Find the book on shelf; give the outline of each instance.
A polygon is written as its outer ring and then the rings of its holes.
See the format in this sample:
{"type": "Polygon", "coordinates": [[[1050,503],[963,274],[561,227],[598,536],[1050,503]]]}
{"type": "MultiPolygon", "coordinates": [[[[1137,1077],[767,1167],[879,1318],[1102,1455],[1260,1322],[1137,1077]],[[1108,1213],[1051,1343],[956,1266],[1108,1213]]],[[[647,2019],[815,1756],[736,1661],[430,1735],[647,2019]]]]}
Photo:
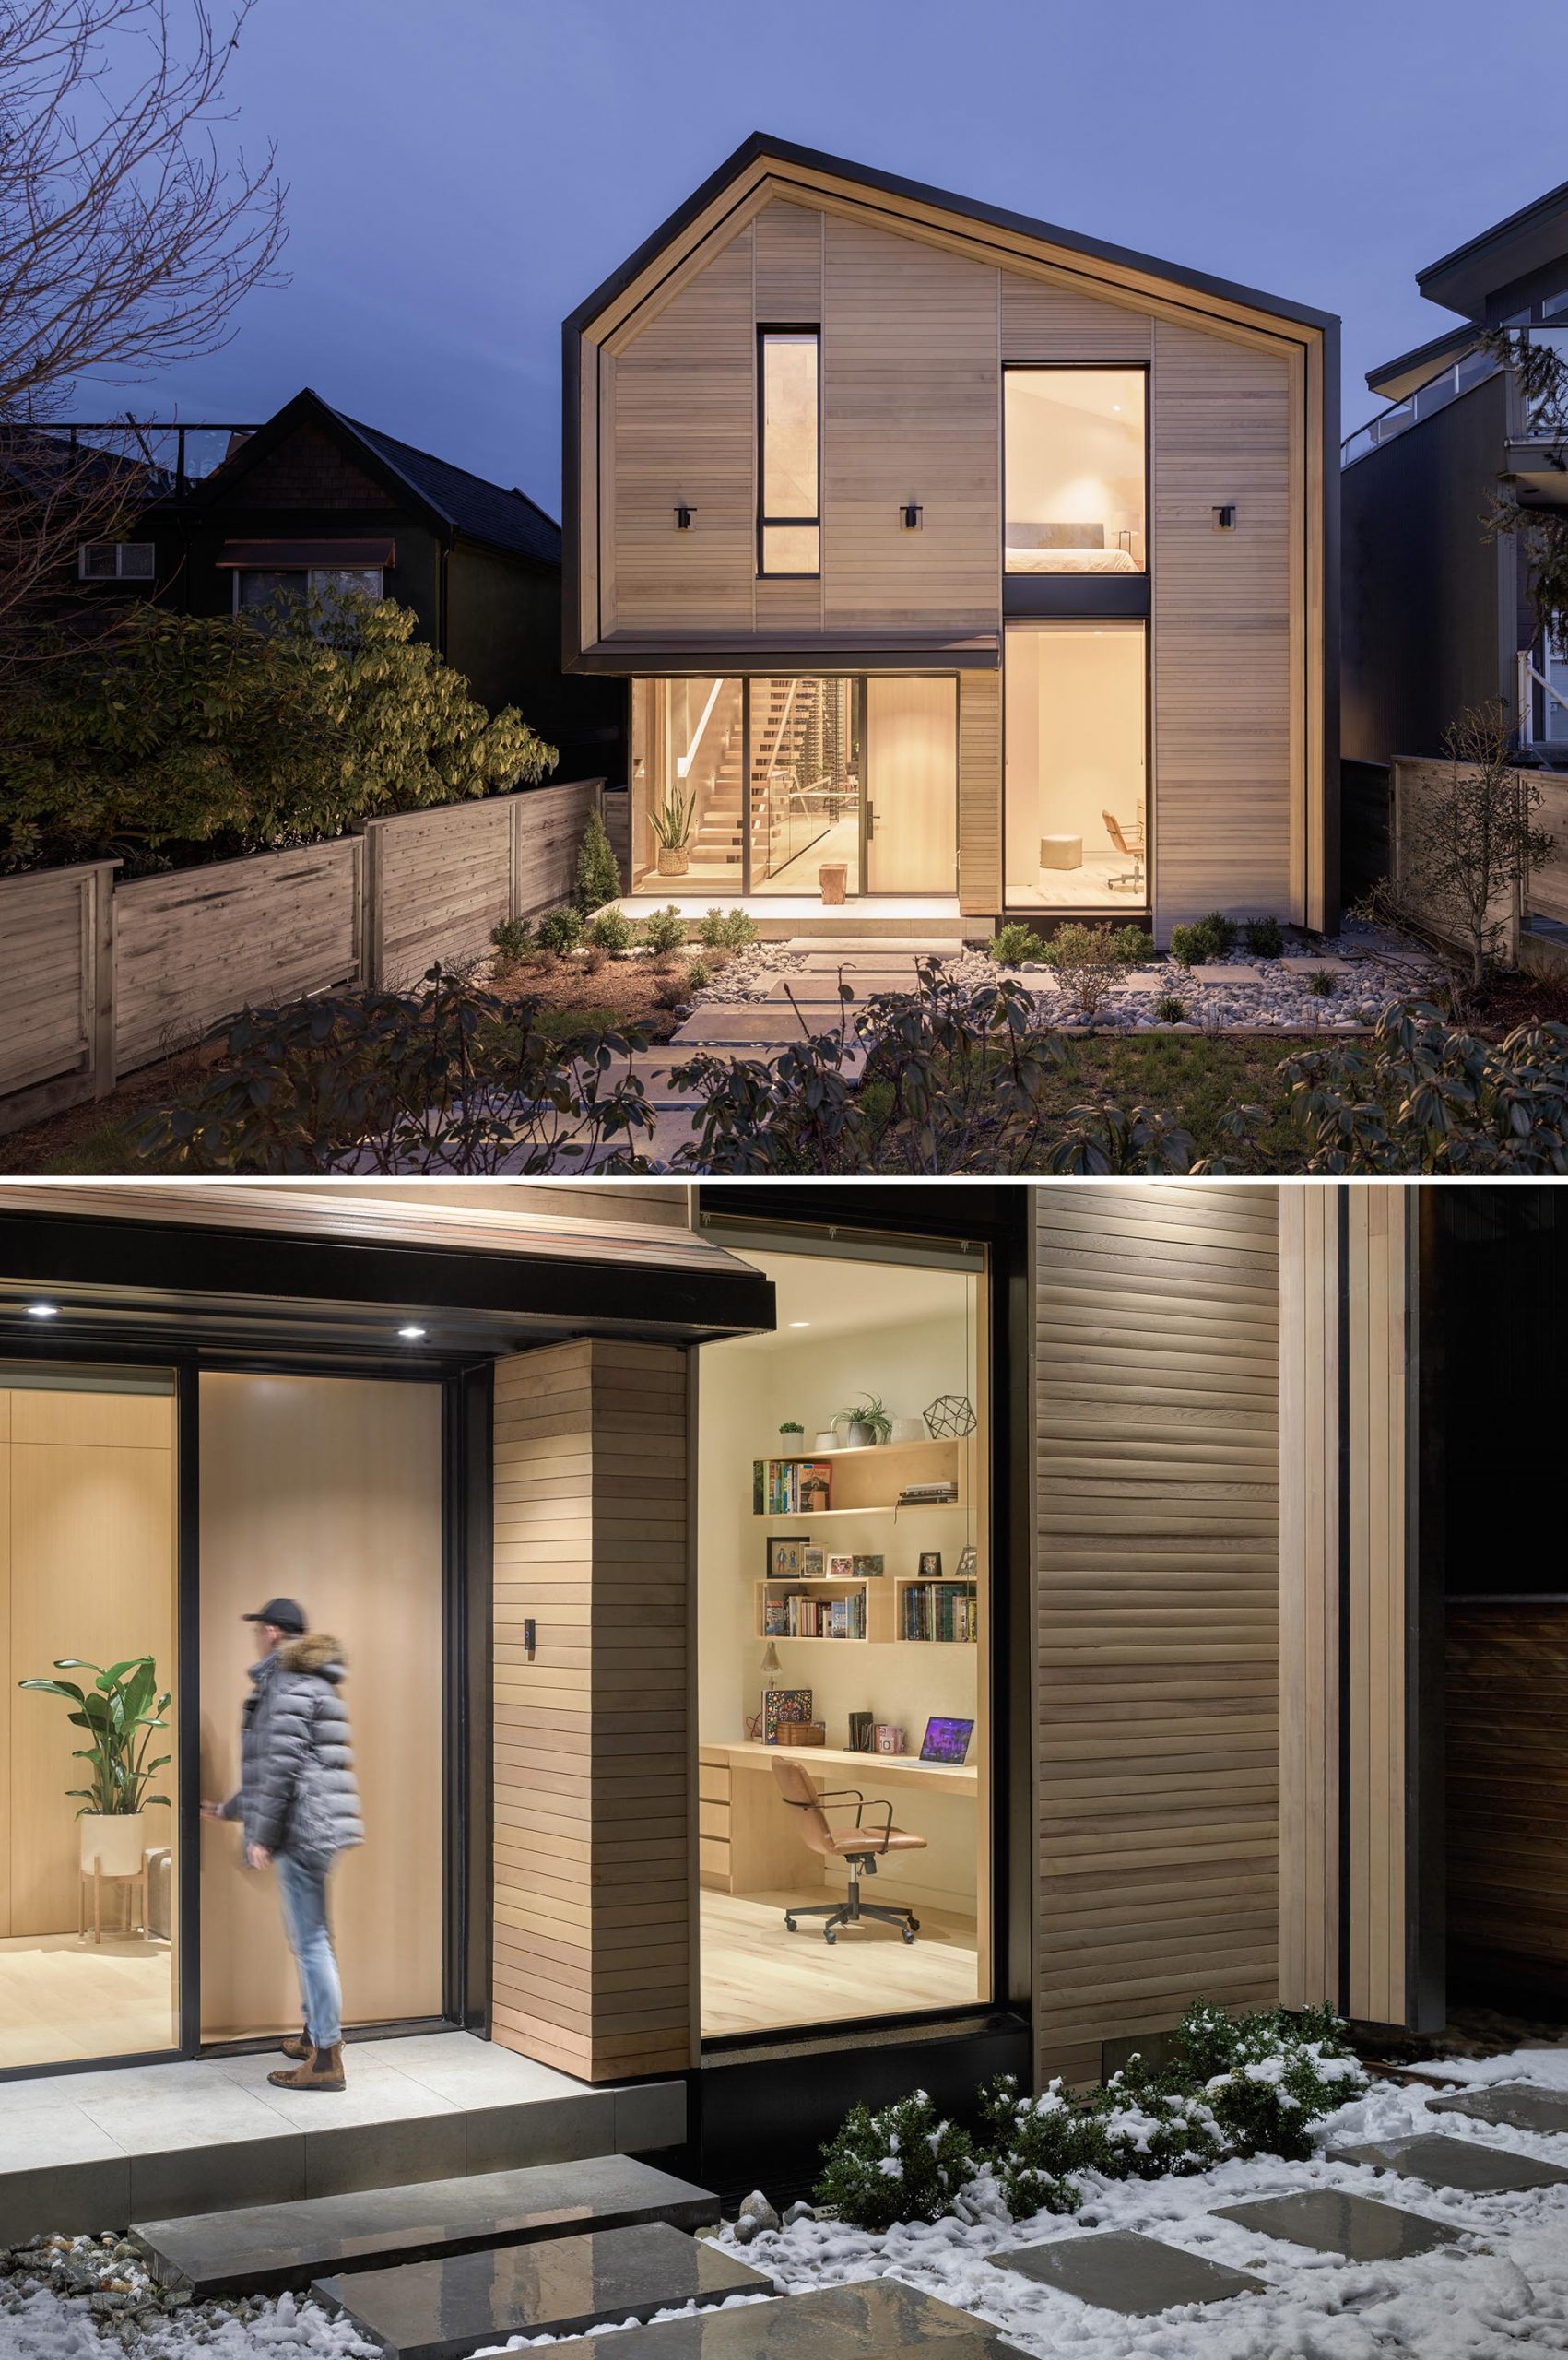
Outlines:
{"type": "Polygon", "coordinates": [[[952,1581],[925,1581],[903,1589],[901,1600],[901,1638],[930,1642],[975,1643],[978,1637],[978,1604],[975,1585],[952,1581]]]}
{"type": "Polygon", "coordinates": [[[764,1591],[764,1637],[863,1639],[867,1636],[867,1605],[864,1592],[832,1599],[819,1598],[798,1591],[777,1595],[764,1591]]]}
{"type": "Polygon", "coordinates": [[[831,1508],[832,1470],[831,1461],[784,1458],[753,1461],[752,1486],[753,1513],[758,1515],[788,1516],[825,1512],[831,1508]]]}

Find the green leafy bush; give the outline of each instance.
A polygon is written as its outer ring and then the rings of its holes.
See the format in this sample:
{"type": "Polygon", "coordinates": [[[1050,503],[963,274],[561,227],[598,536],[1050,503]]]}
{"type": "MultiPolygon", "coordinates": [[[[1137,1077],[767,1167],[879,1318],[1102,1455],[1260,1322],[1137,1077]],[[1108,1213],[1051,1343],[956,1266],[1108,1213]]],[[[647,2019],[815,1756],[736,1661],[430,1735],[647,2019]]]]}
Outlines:
{"type": "Polygon", "coordinates": [[[1217,911],[1192,925],[1173,926],[1171,938],[1171,955],[1180,964],[1190,966],[1222,960],[1235,947],[1238,930],[1234,923],[1217,911]]]}
{"type": "Polygon", "coordinates": [[[573,897],[577,909],[585,916],[620,896],[622,880],[600,811],[595,808],[591,814],[578,853],[573,897]]]}
{"type": "Polygon", "coordinates": [[[1200,921],[1200,928],[1209,947],[1208,955],[1215,959],[1223,959],[1234,949],[1238,938],[1238,928],[1235,923],[1220,912],[1214,911],[1200,921]]]}
{"type": "Polygon", "coordinates": [[[738,908],[725,911],[714,905],[705,913],[699,928],[699,938],[703,946],[712,949],[739,950],[746,947],[757,939],[757,926],[746,912],[738,908]]]}
{"type": "Polygon", "coordinates": [[[1085,2102],[1098,2137],[1100,2151],[1093,2166],[1111,2177],[1149,2179],[1198,2173],[1223,2160],[1230,2148],[1210,2104],[1200,2094],[1164,2085],[1158,2077],[1145,2076],[1135,2067],[1118,2074],[1085,2102]]]}
{"type": "Polygon", "coordinates": [[[1003,2074],[982,2094],[980,2111],[988,2134],[987,2143],[992,2172],[1012,2219],[1025,2219],[1043,2210],[1061,2214],[1077,2210],[1082,2193],[1072,2175],[1101,2166],[1103,2145],[1096,2121],[1070,2096],[1061,2080],[1053,2080],[1038,2096],[1020,2092],[1016,2077],[1003,2074]]]}
{"type": "Polygon", "coordinates": [[[986,946],[988,957],[998,965],[1018,966],[1027,962],[1045,962],[1048,954],[1046,942],[1027,925],[1018,920],[1003,925],[992,937],[986,946]]]}
{"type": "Polygon", "coordinates": [[[1093,1023],[1119,976],[1141,956],[1146,938],[1136,926],[1113,931],[1107,925],[1086,925],[1075,922],[1061,926],[1044,947],[1044,958],[1072,997],[1079,1015],[1087,1023],[1093,1023]]]}
{"type": "Polygon", "coordinates": [[[1114,930],[1111,938],[1114,954],[1120,962],[1128,966],[1142,966],[1154,959],[1155,946],[1152,935],[1139,926],[1130,925],[1114,930]]]}
{"type": "Polygon", "coordinates": [[[1521,1026],[1495,1044],[1450,1026],[1431,1005],[1414,1000],[1384,1009],[1368,1041],[1351,1040],[1287,1057],[1279,1069],[1288,1087],[1288,1118],[1308,1141],[1307,1172],[1323,1174],[1568,1174],[1568,1025],[1552,1022],[1521,1026]]]}
{"type": "Polygon", "coordinates": [[[1327,997],[1336,995],[1337,980],[1333,972],[1326,968],[1312,974],[1309,979],[1308,989],[1310,996],[1316,997],[1327,997]]]}
{"type": "Polygon", "coordinates": [[[689,991],[695,991],[705,987],[713,981],[713,971],[707,962],[699,958],[689,962],[686,973],[686,982],[689,991]]]}
{"type": "Polygon", "coordinates": [[[536,939],[541,949],[558,955],[561,955],[580,948],[584,935],[584,924],[579,913],[570,905],[562,905],[545,914],[536,924],[536,939]]]}
{"type": "Polygon", "coordinates": [[[533,922],[525,917],[501,921],[491,931],[490,939],[501,962],[504,963],[516,963],[525,959],[536,947],[533,922]]]}
{"type": "Polygon", "coordinates": [[[667,956],[683,948],[686,940],[686,922],[673,903],[666,907],[653,911],[643,923],[643,938],[648,949],[657,956],[667,956]]]}
{"type": "Polygon", "coordinates": [[[1164,995],[1156,1003],[1156,1017],[1161,1023],[1176,1024],[1185,1021],[1187,1015],[1186,1005],[1177,995],[1164,995]]]}
{"type": "Polygon", "coordinates": [[[1332,2011],[1325,2006],[1293,2014],[1279,2009],[1233,2018],[1215,2006],[1197,2006],[1188,2012],[1177,2032],[1169,2074],[1200,2092],[1229,2152],[1246,2158],[1264,2152],[1300,2161],[1311,2154],[1310,2126],[1364,2087],[1365,2077],[1332,2011]]]}
{"type": "Polygon", "coordinates": [[[976,2173],[972,2141],[957,2124],[940,2118],[927,2093],[919,2091],[874,2113],[862,2105],[853,2106],[836,2136],[823,2150],[824,2166],[814,2193],[818,2204],[831,2208],[842,2220],[872,2233],[885,2232],[900,2222],[935,2223],[949,2212],[976,2173]]]}
{"type": "Polygon", "coordinates": [[[1245,946],[1249,953],[1259,958],[1277,959],[1282,956],[1285,949],[1285,938],[1279,922],[1271,915],[1246,920],[1244,930],[1245,946]]]}
{"type": "Polygon", "coordinates": [[[623,954],[631,948],[635,940],[636,930],[633,921],[616,906],[610,905],[600,909],[586,924],[585,938],[590,947],[617,955],[623,954]]]}

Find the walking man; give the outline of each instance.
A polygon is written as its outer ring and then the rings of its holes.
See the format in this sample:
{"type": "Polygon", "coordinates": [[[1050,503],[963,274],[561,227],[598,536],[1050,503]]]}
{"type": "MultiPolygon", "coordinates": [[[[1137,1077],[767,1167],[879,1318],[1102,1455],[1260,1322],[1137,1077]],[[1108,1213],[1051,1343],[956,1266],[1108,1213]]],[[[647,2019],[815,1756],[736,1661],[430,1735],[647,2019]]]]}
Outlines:
{"type": "Polygon", "coordinates": [[[284,1923],[300,1977],[304,2030],[282,2044],[295,2069],[274,2071],[268,2080],[283,2089],[328,2090],[344,2088],[340,1980],[327,1918],[325,1883],[336,1853],[363,1841],[346,1707],[339,1692],[347,1663],[335,1639],[309,1632],[303,1610],[295,1600],[277,1597],[243,1620],[258,1624],[264,1653],[251,1670],[253,1691],[242,1709],[241,1788],[226,1803],[203,1801],[204,1818],[242,1821],[246,1861],[255,1870],[275,1870],[284,1923]]]}

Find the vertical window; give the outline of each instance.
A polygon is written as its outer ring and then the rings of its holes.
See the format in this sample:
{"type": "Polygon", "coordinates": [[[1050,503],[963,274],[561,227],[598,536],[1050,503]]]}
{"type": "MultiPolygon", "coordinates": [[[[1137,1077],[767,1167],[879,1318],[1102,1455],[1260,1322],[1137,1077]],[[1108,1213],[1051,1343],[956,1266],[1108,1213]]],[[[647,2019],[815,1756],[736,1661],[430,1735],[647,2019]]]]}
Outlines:
{"type": "Polygon", "coordinates": [[[1056,367],[1012,367],[1004,372],[1006,522],[1005,566],[1009,574],[1142,572],[1146,568],[1145,467],[1145,380],[1141,370],[1056,367]]]}
{"type": "Polygon", "coordinates": [[[814,327],[760,331],[759,571],[762,575],[809,576],[819,573],[819,331],[814,327]]]}

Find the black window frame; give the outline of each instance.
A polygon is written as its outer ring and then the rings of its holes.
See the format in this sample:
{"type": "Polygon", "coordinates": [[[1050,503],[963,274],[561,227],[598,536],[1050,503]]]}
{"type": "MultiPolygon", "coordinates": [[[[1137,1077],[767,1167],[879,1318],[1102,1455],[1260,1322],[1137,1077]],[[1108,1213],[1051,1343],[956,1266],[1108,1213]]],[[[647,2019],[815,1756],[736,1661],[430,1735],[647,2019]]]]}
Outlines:
{"type": "Polygon", "coordinates": [[[818,580],[821,579],[822,430],[822,334],[820,322],[788,323],[772,322],[756,325],[756,573],[759,580],[818,580]],[[766,473],[766,393],[765,351],[769,337],[812,337],[816,355],[816,414],[817,506],[815,515],[776,516],[764,513],[764,487],[766,473]],[[768,569],[764,561],[766,531],[786,527],[816,530],[818,537],[818,564],[813,570],[785,572],[768,569]]]}
{"type": "Polygon", "coordinates": [[[1152,367],[1148,359],[1010,360],[1003,356],[999,371],[1000,540],[998,558],[1004,613],[1010,620],[1149,620],[1152,611],[1151,586],[1155,562],[1152,498],[1152,367]],[[1138,373],[1143,378],[1143,506],[1144,565],[1131,575],[1062,574],[1043,576],[1009,572],[1007,563],[1008,480],[1007,380],[1010,373],[1085,372],[1138,373]]]}

